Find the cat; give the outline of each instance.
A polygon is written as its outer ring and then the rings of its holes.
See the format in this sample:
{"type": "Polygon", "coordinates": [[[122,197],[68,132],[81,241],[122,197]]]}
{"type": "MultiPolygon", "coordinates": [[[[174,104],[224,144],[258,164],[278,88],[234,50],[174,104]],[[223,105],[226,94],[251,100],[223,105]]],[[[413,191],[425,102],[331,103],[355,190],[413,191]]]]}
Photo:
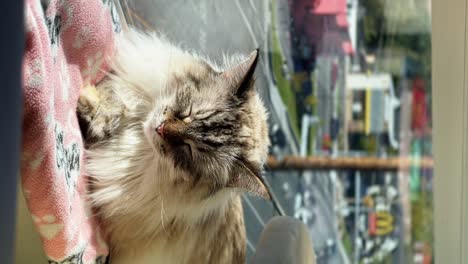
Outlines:
{"type": "Polygon", "coordinates": [[[269,145],[266,110],[254,86],[255,79],[254,72],[259,59],[259,51],[255,50],[249,56],[225,56],[224,65],[219,66],[200,56],[172,44],[159,34],[150,34],[132,29],[116,41],[116,51],[110,60],[111,69],[103,82],[83,89],[79,99],[77,111],[84,129],[87,161],[86,170],[90,177],[90,199],[110,245],[110,264],[190,263],[245,263],[246,236],[240,195],[245,192],[269,199],[270,195],[262,179],[261,172],[267,156],[269,145]]]}

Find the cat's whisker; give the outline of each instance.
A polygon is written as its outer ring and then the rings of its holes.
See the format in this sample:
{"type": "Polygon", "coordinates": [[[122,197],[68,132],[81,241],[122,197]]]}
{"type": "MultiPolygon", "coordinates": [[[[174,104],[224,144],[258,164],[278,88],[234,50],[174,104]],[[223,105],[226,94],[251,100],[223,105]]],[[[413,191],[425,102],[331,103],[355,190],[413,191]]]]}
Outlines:
{"type": "MultiPolygon", "coordinates": [[[[160,211],[160,216],[162,229],[166,234],[168,233],[166,229],[165,230],[164,219],[164,204],[163,197],[161,197],[160,200],[161,204],[160,211]]],[[[159,179],[157,186],[158,186],[158,193],[161,193],[161,180],[163,179],[159,179]]]]}

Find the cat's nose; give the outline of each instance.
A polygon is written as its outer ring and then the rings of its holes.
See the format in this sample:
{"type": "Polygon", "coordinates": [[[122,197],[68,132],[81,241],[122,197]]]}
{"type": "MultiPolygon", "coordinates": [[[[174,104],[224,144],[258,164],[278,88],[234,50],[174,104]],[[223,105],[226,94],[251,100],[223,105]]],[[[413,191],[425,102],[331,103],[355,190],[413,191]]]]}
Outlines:
{"type": "Polygon", "coordinates": [[[163,139],[164,137],[164,125],[165,125],[163,121],[156,129],[156,131],[163,139]]]}
{"type": "Polygon", "coordinates": [[[155,129],[161,138],[170,143],[179,143],[183,141],[186,136],[185,133],[185,123],[179,120],[173,119],[168,119],[164,121],[155,129]]]}

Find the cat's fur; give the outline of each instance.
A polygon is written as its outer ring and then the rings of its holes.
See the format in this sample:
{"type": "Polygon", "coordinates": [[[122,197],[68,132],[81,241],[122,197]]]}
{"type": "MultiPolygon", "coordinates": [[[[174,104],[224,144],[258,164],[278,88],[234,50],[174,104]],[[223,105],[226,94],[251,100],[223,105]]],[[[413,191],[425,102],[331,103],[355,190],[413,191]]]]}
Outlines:
{"type": "Polygon", "coordinates": [[[217,66],[198,56],[182,50],[157,35],[146,35],[132,30],[116,43],[116,53],[112,61],[112,74],[95,88],[91,87],[84,89],[79,101],[78,112],[86,128],[87,148],[87,170],[92,179],[90,190],[91,200],[100,218],[111,247],[111,263],[137,264],[166,263],[245,263],[246,240],[241,200],[239,194],[245,191],[265,197],[269,196],[260,176],[269,144],[265,109],[254,87],[254,72],[258,59],[258,51],[254,51],[250,56],[227,59],[224,66],[217,66]]]}

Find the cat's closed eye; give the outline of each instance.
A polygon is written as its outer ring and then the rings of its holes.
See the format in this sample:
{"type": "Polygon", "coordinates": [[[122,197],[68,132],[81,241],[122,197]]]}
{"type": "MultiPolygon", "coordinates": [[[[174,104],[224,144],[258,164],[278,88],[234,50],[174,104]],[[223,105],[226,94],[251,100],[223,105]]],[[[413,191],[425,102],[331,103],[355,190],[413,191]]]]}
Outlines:
{"type": "Polygon", "coordinates": [[[185,122],[190,120],[188,120],[192,115],[193,104],[191,104],[189,108],[187,110],[180,112],[176,112],[175,117],[180,120],[183,120],[185,122]]]}
{"type": "Polygon", "coordinates": [[[217,111],[215,110],[206,110],[208,111],[204,111],[197,113],[197,115],[196,116],[198,120],[204,120],[209,118],[214,115],[217,111]]]}

